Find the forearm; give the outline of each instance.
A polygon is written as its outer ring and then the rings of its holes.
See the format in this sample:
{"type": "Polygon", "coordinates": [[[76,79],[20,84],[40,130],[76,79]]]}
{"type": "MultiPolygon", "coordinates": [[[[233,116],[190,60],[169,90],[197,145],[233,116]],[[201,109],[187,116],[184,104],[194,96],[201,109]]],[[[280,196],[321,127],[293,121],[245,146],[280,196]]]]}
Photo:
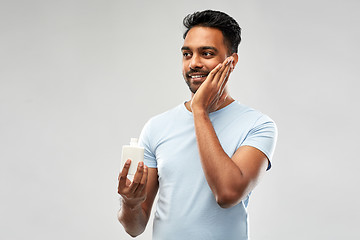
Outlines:
{"type": "Polygon", "coordinates": [[[118,219],[119,221],[123,226],[126,232],[133,237],[135,237],[139,235],[145,230],[147,222],[148,222],[148,217],[145,212],[142,208],[141,205],[133,206],[129,206],[125,203],[123,199],[121,199],[122,203],[121,208],[118,213],[118,219]]]}
{"type": "Polygon", "coordinates": [[[197,142],[201,161],[204,173],[207,181],[216,199],[220,206],[228,207],[230,205],[236,204],[244,195],[246,186],[243,180],[243,175],[240,169],[228,155],[224,151],[221,145],[207,113],[201,110],[195,110],[193,112],[197,142]]]}

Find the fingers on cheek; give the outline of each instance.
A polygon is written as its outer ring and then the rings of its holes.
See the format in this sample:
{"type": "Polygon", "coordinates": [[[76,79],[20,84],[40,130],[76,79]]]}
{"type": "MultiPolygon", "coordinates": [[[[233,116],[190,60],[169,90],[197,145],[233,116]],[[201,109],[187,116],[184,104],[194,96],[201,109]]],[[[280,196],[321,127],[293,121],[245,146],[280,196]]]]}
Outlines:
{"type": "Polygon", "coordinates": [[[221,71],[221,69],[223,65],[222,64],[218,64],[210,73],[209,75],[213,75],[212,76],[216,74],[220,69],[221,71]]]}
{"type": "Polygon", "coordinates": [[[213,79],[217,71],[217,70],[214,69],[209,73],[208,78],[213,79]]]}

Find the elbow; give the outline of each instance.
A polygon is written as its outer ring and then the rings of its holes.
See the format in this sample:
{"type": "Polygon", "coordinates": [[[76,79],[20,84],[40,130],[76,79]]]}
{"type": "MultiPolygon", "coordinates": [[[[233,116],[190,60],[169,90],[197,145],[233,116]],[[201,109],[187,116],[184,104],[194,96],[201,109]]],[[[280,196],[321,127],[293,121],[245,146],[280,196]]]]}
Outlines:
{"type": "Polygon", "coordinates": [[[228,202],[221,201],[217,201],[218,205],[222,208],[227,209],[225,208],[229,208],[233,206],[234,205],[228,202]]]}
{"type": "Polygon", "coordinates": [[[238,192],[231,191],[227,192],[224,192],[220,194],[216,195],[216,201],[218,205],[222,208],[229,208],[234,206],[240,202],[243,198],[243,194],[242,192],[238,192]]]}
{"type": "Polygon", "coordinates": [[[228,196],[217,196],[216,199],[217,204],[222,208],[229,208],[235,205],[235,204],[231,197],[230,199],[228,196]]]}

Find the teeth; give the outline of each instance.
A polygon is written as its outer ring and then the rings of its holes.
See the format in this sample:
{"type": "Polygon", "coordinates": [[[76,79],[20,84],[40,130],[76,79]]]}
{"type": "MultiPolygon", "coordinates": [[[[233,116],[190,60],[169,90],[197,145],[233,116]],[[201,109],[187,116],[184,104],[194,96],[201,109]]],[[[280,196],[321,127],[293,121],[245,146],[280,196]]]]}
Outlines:
{"type": "Polygon", "coordinates": [[[191,76],[191,78],[199,78],[206,77],[206,75],[194,75],[196,76],[191,76]]]}

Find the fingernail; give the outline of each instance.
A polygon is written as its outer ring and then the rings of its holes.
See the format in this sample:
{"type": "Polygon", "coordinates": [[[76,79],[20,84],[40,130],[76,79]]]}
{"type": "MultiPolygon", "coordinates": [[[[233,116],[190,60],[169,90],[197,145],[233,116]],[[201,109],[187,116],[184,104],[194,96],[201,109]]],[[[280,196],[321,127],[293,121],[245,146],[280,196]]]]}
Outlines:
{"type": "Polygon", "coordinates": [[[126,160],[125,164],[130,164],[131,162],[131,160],[129,159],[127,160],[126,160]]]}
{"type": "Polygon", "coordinates": [[[226,64],[227,65],[228,65],[232,62],[232,58],[229,58],[226,64]]]}
{"type": "Polygon", "coordinates": [[[140,162],[139,165],[139,167],[143,167],[143,162],[140,162]]]}

